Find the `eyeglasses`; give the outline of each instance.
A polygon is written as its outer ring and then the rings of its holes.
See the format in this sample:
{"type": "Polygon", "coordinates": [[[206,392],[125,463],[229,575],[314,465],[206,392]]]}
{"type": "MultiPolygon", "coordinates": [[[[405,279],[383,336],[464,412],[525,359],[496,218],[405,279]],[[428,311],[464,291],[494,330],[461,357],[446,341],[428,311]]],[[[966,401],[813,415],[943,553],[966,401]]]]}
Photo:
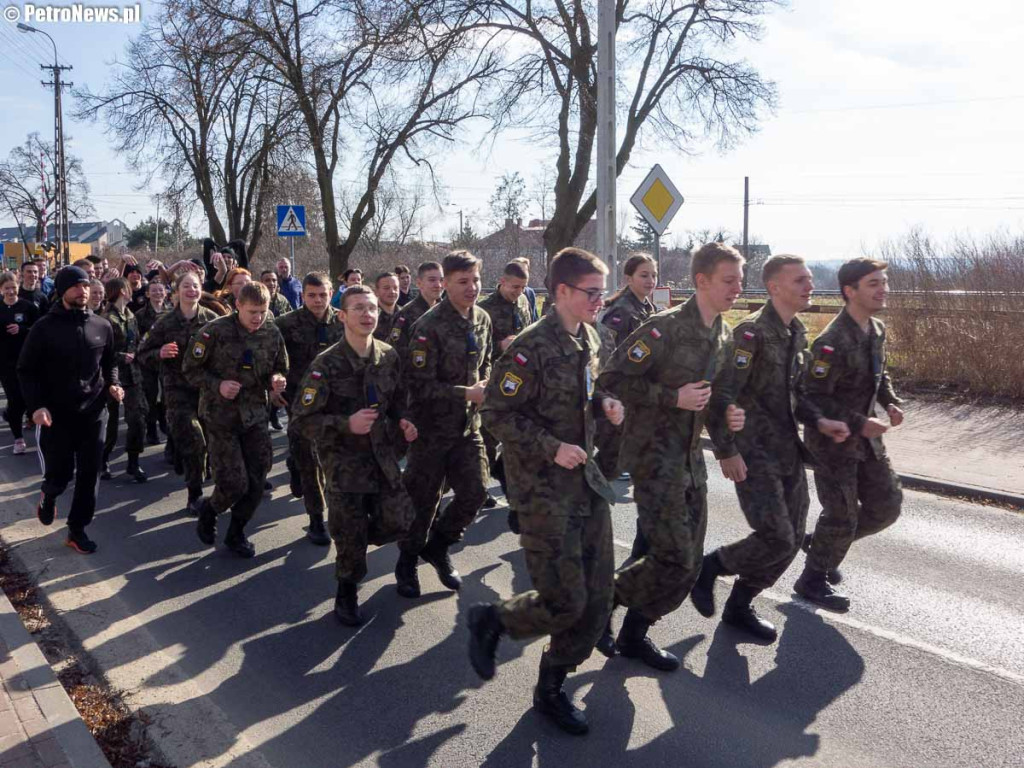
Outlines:
{"type": "Polygon", "coordinates": [[[589,302],[593,304],[602,301],[607,293],[603,290],[597,289],[582,289],[572,284],[566,283],[567,286],[586,295],[589,302]]]}

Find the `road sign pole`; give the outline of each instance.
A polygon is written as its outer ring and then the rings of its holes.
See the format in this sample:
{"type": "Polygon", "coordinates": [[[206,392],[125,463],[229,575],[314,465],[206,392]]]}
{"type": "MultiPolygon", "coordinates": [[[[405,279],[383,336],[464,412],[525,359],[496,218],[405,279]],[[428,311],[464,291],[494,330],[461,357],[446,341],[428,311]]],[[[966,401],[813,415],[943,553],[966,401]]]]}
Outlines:
{"type": "Polygon", "coordinates": [[[294,246],[295,238],[289,238],[290,250],[290,255],[291,273],[293,277],[295,274],[295,259],[294,246]]]}
{"type": "Polygon", "coordinates": [[[616,0],[599,0],[598,10],[597,137],[596,181],[597,191],[597,244],[599,257],[607,263],[610,272],[608,283],[610,290],[615,291],[618,282],[616,216],[616,194],[617,166],[615,140],[615,20],[616,0]]]}
{"type": "Polygon", "coordinates": [[[662,273],[661,262],[661,255],[660,236],[655,230],[654,235],[654,255],[659,281],[661,278],[662,273]]]}

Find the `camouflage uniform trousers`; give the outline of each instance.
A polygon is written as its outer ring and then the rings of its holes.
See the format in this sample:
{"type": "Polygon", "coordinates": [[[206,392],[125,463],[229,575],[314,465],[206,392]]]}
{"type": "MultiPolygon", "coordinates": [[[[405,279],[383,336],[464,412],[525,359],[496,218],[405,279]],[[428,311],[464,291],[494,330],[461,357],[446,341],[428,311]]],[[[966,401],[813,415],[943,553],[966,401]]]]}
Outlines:
{"type": "Polygon", "coordinates": [[[749,474],[745,481],[735,486],[741,508],[752,531],[746,538],[718,549],[719,560],[728,572],[738,574],[741,581],[759,592],[774,585],[790,565],[798,552],[805,533],[809,496],[806,472],[801,462],[794,471],[785,475],[763,473],[749,474]]]}
{"type": "Polygon", "coordinates": [[[147,426],[156,424],[164,413],[165,403],[161,402],[160,397],[160,387],[159,372],[153,370],[145,367],[142,371],[142,388],[145,395],[148,410],[146,422],[147,426]]]}
{"type": "Polygon", "coordinates": [[[486,451],[480,431],[473,431],[469,435],[452,438],[440,438],[422,435],[410,445],[407,467],[404,474],[404,481],[415,510],[415,518],[408,533],[399,544],[401,551],[416,555],[423,549],[431,529],[448,544],[458,542],[485,502],[488,471],[486,451]],[[455,496],[440,514],[436,513],[444,490],[446,479],[455,496]]]}
{"type": "Polygon", "coordinates": [[[621,426],[615,427],[602,412],[596,419],[596,430],[594,440],[594,444],[597,451],[596,461],[603,475],[610,480],[616,479],[619,475],[618,466],[622,434],[621,426]]]}
{"type": "Polygon", "coordinates": [[[199,397],[198,392],[190,393],[167,392],[165,406],[169,433],[183,467],[186,486],[190,488],[200,488],[204,482],[207,454],[207,443],[203,428],[198,415],[199,397]]]}
{"type": "Polygon", "coordinates": [[[688,595],[697,578],[702,560],[707,523],[706,487],[689,484],[644,482],[639,480],[635,483],[634,496],[638,510],[638,524],[649,544],[648,553],[617,573],[615,581],[615,594],[619,603],[640,612],[647,620],[653,623],[678,608],[688,595]]]}
{"type": "Polygon", "coordinates": [[[823,508],[815,529],[807,563],[813,570],[824,571],[839,568],[854,540],[880,532],[895,522],[901,513],[902,495],[901,486],[888,458],[877,459],[873,457],[863,461],[852,461],[836,466],[818,466],[814,472],[817,495],[823,508]]]}
{"type": "Polygon", "coordinates": [[[230,508],[235,519],[244,524],[251,519],[262,497],[266,477],[273,464],[273,447],[267,424],[263,423],[246,429],[232,430],[207,426],[208,447],[215,486],[210,502],[215,513],[219,514],[230,508]]]}
{"type": "Polygon", "coordinates": [[[384,490],[378,493],[346,493],[332,483],[328,491],[328,515],[327,528],[335,546],[335,572],[337,580],[359,583],[367,574],[366,554],[368,544],[379,546],[397,541],[407,532],[415,516],[411,501],[404,487],[384,490]]]}
{"type": "MultiPolygon", "coordinates": [[[[323,516],[326,506],[324,491],[325,485],[325,476],[314,443],[305,437],[289,430],[288,439],[289,452],[286,463],[289,469],[297,469],[301,479],[304,507],[309,516],[323,516]]],[[[294,407],[289,405],[289,417],[294,407]]]]}
{"type": "Polygon", "coordinates": [[[611,614],[614,589],[614,559],[610,507],[606,501],[593,493],[590,517],[568,516],[520,512],[521,542],[534,589],[501,602],[497,606],[501,623],[512,639],[527,639],[550,634],[550,643],[544,654],[545,664],[576,667],[589,657],[611,614]]]}
{"type": "Polygon", "coordinates": [[[146,418],[148,411],[144,393],[139,385],[123,386],[124,396],[121,404],[109,397],[106,407],[108,415],[103,450],[103,460],[106,461],[112,453],[118,439],[120,406],[124,406],[126,428],[125,449],[128,454],[141,454],[145,447],[146,418]]]}

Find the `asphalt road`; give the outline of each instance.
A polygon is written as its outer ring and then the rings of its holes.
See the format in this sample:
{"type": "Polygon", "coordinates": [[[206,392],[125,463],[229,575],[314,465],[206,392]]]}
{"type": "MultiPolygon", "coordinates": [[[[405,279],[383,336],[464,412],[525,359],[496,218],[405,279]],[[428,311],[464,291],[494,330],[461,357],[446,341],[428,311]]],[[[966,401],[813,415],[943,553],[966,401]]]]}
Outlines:
{"type": "MultiPolygon", "coordinates": [[[[803,557],[757,605],[783,630],[777,645],[763,646],[697,614],[689,603],[652,629],[652,637],[682,657],[685,666],[674,674],[658,674],[631,661],[594,656],[570,681],[575,700],[586,708],[593,732],[583,740],[563,735],[530,711],[531,689],[543,643],[501,642],[499,675],[487,685],[475,678],[466,658],[465,610],[475,602],[496,599],[529,586],[517,540],[506,528],[504,507],[482,513],[454,558],[466,581],[458,595],[441,588],[430,568],[420,567],[425,596],[413,602],[398,598],[393,587],[394,546],[372,550],[361,597],[368,620],[359,630],[344,629],[330,613],[334,591],[332,554],[305,541],[303,506],[287,495],[283,437],[276,437],[275,494],[258,511],[251,536],[259,555],[249,562],[199,544],[192,519],[181,514],[186,492],[152,448],[142,464],[152,475],[149,484],[103,483],[99,516],[89,531],[101,546],[97,555],[82,557],[63,547],[62,528],[43,529],[33,518],[39,480],[35,456],[13,457],[9,445],[0,446],[0,533],[38,580],[67,628],[109,680],[152,717],[151,732],[174,765],[334,768],[351,765],[414,766],[704,766],[750,768],[786,765],[967,767],[1024,766],[1024,516],[909,491],[897,526],[854,547],[844,570],[854,607],[845,617],[818,613],[790,593],[803,557]]],[[[709,547],[736,538],[746,531],[731,489],[711,468],[709,547]]],[[[615,510],[616,556],[624,560],[634,529],[635,511],[625,489],[615,510]]]]}

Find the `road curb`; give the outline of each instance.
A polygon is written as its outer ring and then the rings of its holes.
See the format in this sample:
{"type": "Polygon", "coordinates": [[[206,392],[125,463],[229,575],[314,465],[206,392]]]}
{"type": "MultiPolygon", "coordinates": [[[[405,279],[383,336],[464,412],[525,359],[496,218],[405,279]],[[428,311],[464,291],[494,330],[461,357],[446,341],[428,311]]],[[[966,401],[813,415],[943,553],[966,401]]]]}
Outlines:
{"type": "Polygon", "coordinates": [[[5,594],[0,590],[0,639],[10,652],[10,658],[18,668],[17,679],[4,681],[14,690],[30,692],[47,723],[49,732],[57,742],[65,758],[65,763],[75,768],[112,768],[38,646],[22,623],[21,619],[5,594]]]}
{"type": "MultiPolygon", "coordinates": [[[[1024,495],[1015,494],[977,486],[972,486],[904,472],[896,472],[903,487],[913,490],[925,491],[948,496],[962,497],[974,500],[992,502],[1009,506],[1024,511],[1024,495]]],[[[709,438],[702,436],[702,447],[707,451],[713,451],[713,445],[709,438]]]]}

